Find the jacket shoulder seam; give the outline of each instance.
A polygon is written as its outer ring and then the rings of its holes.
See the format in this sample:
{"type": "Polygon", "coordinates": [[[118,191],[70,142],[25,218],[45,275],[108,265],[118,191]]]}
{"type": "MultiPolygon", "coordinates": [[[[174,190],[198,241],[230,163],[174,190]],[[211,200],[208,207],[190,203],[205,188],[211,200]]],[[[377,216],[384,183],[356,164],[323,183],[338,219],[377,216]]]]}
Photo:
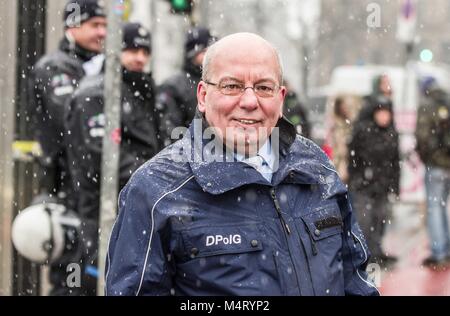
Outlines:
{"type": "Polygon", "coordinates": [[[141,290],[144,278],[146,268],[149,254],[150,254],[151,248],[151,244],[153,236],[155,224],[154,219],[154,212],[156,207],[159,202],[163,200],[166,196],[179,190],[180,189],[191,180],[196,177],[193,175],[191,175],[186,179],[177,187],[163,194],[162,196],[157,199],[152,208],[151,213],[151,230],[148,244],[144,262],[142,269],[141,276],[138,288],[136,292],[136,296],[138,296],[141,290]]]}

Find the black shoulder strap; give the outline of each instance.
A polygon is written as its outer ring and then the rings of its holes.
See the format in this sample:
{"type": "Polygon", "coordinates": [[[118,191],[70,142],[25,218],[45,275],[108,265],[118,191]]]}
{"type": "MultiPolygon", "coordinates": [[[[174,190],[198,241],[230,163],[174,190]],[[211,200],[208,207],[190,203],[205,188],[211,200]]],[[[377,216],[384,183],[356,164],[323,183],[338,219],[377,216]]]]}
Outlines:
{"type": "Polygon", "coordinates": [[[47,262],[50,262],[51,259],[54,246],[54,236],[52,218],[52,212],[50,208],[46,205],[45,205],[44,209],[47,213],[49,215],[50,225],[50,238],[48,241],[44,242],[43,247],[44,249],[47,253],[47,262]]]}

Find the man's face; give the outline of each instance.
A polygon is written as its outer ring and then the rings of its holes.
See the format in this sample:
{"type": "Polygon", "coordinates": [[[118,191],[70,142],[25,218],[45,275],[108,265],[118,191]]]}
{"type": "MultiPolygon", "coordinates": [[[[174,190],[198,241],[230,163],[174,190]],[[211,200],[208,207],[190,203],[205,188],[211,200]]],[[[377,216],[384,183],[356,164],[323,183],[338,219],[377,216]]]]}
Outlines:
{"type": "Polygon", "coordinates": [[[121,63],[123,67],[130,71],[139,72],[144,72],[145,67],[150,59],[150,55],[149,51],[143,48],[138,48],[134,49],[127,49],[122,51],[121,56],[121,63]]]}
{"type": "Polygon", "coordinates": [[[387,76],[383,76],[381,79],[380,84],[380,91],[384,94],[389,96],[392,94],[392,90],[389,78],[387,76]]]}
{"type": "Polygon", "coordinates": [[[83,23],[78,27],[69,28],[68,30],[78,45],[87,50],[92,52],[99,53],[103,51],[107,28],[107,22],[106,18],[102,17],[95,17],[88,20],[83,23]]]}
{"type": "Polygon", "coordinates": [[[391,123],[392,119],[392,115],[390,111],[386,109],[379,109],[381,110],[377,110],[374,115],[374,119],[377,125],[383,128],[384,128],[388,127],[391,123]]]}
{"type": "Polygon", "coordinates": [[[206,51],[206,49],[202,51],[197,54],[193,59],[193,64],[197,66],[202,66],[204,58],[206,51]]]}
{"type": "Polygon", "coordinates": [[[256,42],[251,38],[241,43],[230,43],[217,48],[214,57],[211,61],[208,81],[217,84],[225,82],[229,84],[239,83],[247,87],[253,87],[257,84],[275,84],[277,88],[274,97],[260,97],[251,89],[245,89],[242,95],[231,96],[222,94],[217,87],[201,81],[198,87],[197,95],[199,103],[199,110],[204,114],[209,125],[214,127],[216,132],[227,145],[241,152],[244,144],[246,154],[251,154],[248,150],[250,145],[253,148],[262,146],[282,115],[282,107],[286,92],[286,87],[279,87],[280,70],[274,50],[264,43],[256,42]]]}

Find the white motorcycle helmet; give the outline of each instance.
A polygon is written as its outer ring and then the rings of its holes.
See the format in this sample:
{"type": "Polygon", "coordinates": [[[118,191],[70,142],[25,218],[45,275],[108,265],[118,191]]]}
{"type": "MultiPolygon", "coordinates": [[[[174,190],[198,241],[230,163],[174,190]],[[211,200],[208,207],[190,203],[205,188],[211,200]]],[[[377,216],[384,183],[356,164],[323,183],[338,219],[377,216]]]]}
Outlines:
{"type": "Polygon", "coordinates": [[[67,212],[65,206],[54,203],[39,203],[41,204],[32,205],[23,210],[14,220],[12,227],[12,241],[19,254],[32,262],[41,264],[52,263],[61,258],[72,238],[67,236],[67,227],[76,228],[80,226],[80,220],[67,212]]]}

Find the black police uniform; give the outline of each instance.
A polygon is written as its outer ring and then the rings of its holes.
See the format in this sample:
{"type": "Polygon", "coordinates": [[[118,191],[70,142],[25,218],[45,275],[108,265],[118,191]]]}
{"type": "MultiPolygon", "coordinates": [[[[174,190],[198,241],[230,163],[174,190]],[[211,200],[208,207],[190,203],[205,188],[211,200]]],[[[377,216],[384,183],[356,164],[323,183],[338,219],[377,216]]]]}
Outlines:
{"type": "MultiPolygon", "coordinates": [[[[78,198],[77,211],[82,222],[82,226],[80,239],[83,247],[81,262],[83,267],[82,279],[85,285],[82,289],[82,295],[96,295],[96,278],[98,242],[98,224],[99,220],[102,146],[106,120],[104,110],[104,73],[96,76],[89,76],[82,80],[80,85],[67,104],[65,122],[66,133],[71,136],[67,138],[67,150],[73,182],[78,198]]],[[[155,111],[155,84],[150,74],[139,72],[134,72],[122,69],[123,80],[121,90],[121,134],[119,169],[119,186],[120,190],[125,185],[133,173],[145,162],[158,153],[160,146],[157,129],[158,123],[155,111]]],[[[136,27],[129,29],[129,23],[124,29],[125,48],[135,48],[135,46],[127,42],[127,32],[138,32],[136,27]]],[[[150,45],[149,34],[146,34],[146,44],[150,45]]],[[[138,40],[138,46],[145,44],[138,40]]],[[[141,40],[143,36],[135,36],[141,40]]],[[[139,28],[142,35],[143,30],[139,28]]]]}
{"type": "Polygon", "coordinates": [[[195,56],[215,40],[215,39],[206,28],[196,27],[189,31],[186,38],[185,47],[183,71],[166,80],[159,88],[156,104],[157,109],[160,113],[160,124],[159,128],[164,145],[168,145],[176,140],[171,139],[172,130],[176,127],[188,127],[195,115],[197,107],[197,86],[201,79],[202,73],[201,67],[192,63],[195,56]]]}
{"type": "Polygon", "coordinates": [[[43,154],[39,161],[43,171],[40,179],[41,191],[58,197],[74,209],[73,198],[66,196],[71,194],[71,185],[64,147],[64,127],[63,120],[65,103],[86,73],[82,66],[97,54],[86,50],[64,37],[57,51],[40,59],[30,74],[29,83],[29,99],[28,108],[32,117],[35,137],[41,146],[43,154]]]}

